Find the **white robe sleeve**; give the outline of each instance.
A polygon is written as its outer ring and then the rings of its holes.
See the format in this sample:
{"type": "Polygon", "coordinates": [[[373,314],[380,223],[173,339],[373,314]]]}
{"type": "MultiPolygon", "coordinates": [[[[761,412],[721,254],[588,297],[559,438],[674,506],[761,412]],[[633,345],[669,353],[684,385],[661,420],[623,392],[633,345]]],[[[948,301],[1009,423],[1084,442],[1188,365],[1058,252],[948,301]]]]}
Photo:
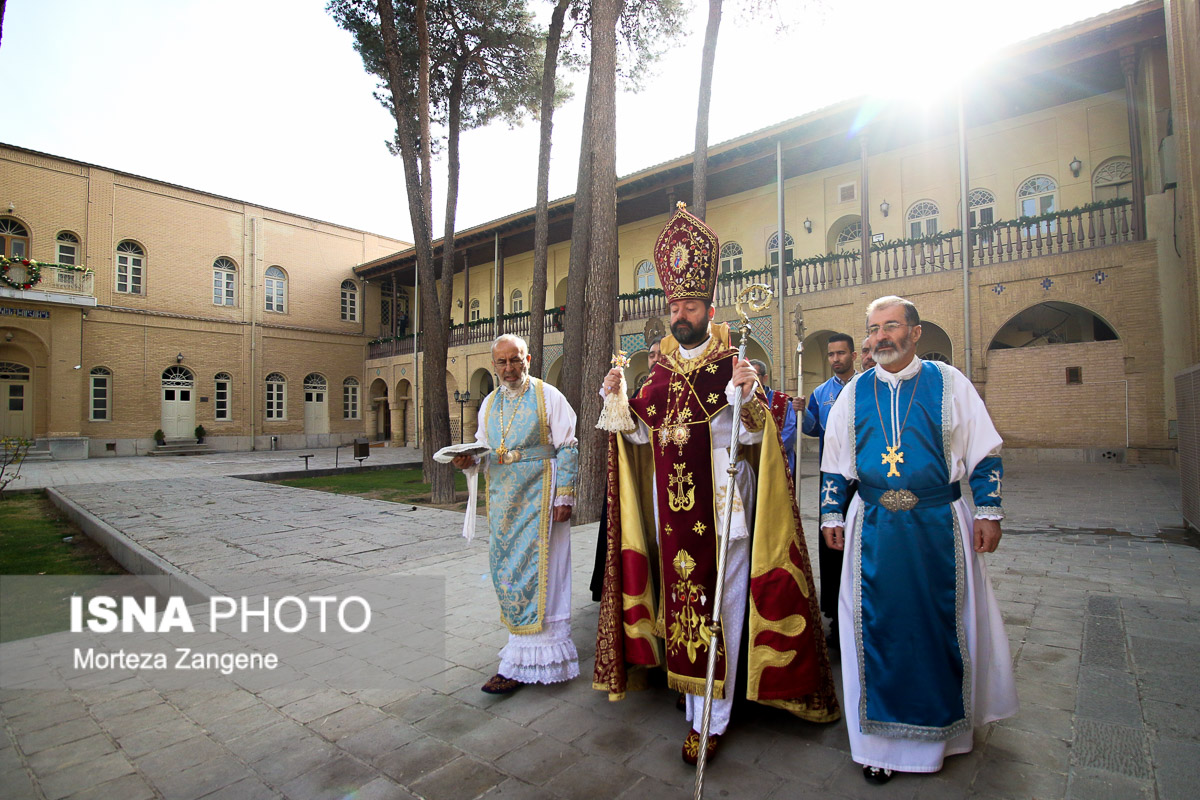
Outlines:
{"type": "MultiPolygon", "coordinates": [[[[851,440],[849,428],[849,404],[846,399],[851,394],[843,390],[833,405],[827,418],[824,434],[823,452],[820,467],[821,472],[841,475],[848,481],[857,479],[855,460],[855,443],[851,440]]],[[[838,514],[823,515],[822,528],[844,527],[844,519],[838,514]]]]}

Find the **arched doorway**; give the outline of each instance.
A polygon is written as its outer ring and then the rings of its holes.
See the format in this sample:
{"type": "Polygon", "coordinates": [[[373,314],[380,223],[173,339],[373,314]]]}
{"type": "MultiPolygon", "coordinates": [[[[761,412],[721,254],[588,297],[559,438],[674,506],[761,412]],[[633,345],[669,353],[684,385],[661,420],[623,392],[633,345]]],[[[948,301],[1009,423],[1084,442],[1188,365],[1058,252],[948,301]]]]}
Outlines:
{"type": "Polygon", "coordinates": [[[181,439],[194,438],[195,420],[194,387],[194,376],[191,370],[180,365],[173,365],[162,372],[161,395],[161,427],[166,438],[171,439],[181,439]]]}
{"type": "Polygon", "coordinates": [[[306,434],[320,435],[329,433],[329,418],[327,402],[328,390],[327,379],[319,373],[311,373],[305,377],[304,386],[305,395],[304,414],[304,429],[306,434]]]}
{"type": "Polygon", "coordinates": [[[32,440],[34,436],[33,421],[33,397],[32,370],[28,365],[10,361],[0,361],[0,421],[0,436],[32,440]]]}
{"type": "Polygon", "coordinates": [[[546,382],[560,389],[559,382],[561,376],[563,358],[560,356],[547,368],[544,371],[546,382]]]}
{"type": "Polygon", "coordinates": [[[998,328],[990,339],[986,355],[986,403],[1006,446],[1056,448],[1123,448],[1130,437],[1130,407],[1136,410],[1145,394],[1144,377],[1126,372],[1124,345],[1113,326],[1089,309],[1071,303],[1049,302],[1027,307],[998,328]]]}
{"type": "Polygon", "coordinates": [[[916,353],[921,359],[940,361],[947,364],[953,364],[953,348],[949,336],[943,328],[937,324],[923,319],[921,323],[922,335],[916,347],[916,353]]]}
{"type": "Polygon", "coordinates": [[[388,388],[386,382],[380,378],[376,378],[371,384],[368,392],[367,429],[372,439],[378,441],[385,441],[390,437],[391,427],[390,412],[388,406],[388,388]]]}
{"type": "Polygon", "coordinates": [[[560,307],[565,306],[567,299],[567,278],[565,277],[557,283],[553,293],[555,307],[560,307]]]}
{"type": "MultiPolygon", "coordinates": [[[[827,349],[829,337],[833,335],[836,331],[822,330],[813,333],[806,337],[804,341],[801,362],[803,373],[803,389],[806,396],[814,389],[834,375],[828,359],[827,349]]],[[[794,394],[795,387],[791,387],[794,394]]]]}

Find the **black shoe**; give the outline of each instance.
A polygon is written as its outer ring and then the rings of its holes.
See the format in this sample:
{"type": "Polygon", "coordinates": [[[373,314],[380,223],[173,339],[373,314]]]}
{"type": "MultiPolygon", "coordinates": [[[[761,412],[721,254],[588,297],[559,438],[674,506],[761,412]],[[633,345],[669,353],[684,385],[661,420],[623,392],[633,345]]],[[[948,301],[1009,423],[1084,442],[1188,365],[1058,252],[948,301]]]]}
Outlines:
{"type": "Polygon", "coordinates": [[[893,771],[890,769],[867,766],[863,766],[863,775],[866,781],[871,784],[880,785],[886,784],[893,777],[893,771]]]}

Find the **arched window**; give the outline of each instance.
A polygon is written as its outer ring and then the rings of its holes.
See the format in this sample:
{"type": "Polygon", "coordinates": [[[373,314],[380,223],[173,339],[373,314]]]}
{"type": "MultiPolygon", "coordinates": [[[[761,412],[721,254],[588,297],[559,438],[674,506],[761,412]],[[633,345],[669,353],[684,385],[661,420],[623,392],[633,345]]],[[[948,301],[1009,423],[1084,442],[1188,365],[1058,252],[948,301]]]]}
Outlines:
{"type": "Polygon", "coordinates": [[[220,421],[228,421],[232,419],[231,408],[231,395],[232,379],[228,373],[222,372],[214,375],[214,419],[220,421]]]}
{"type": "Polygon", "coordinates": [[[286,420],[286,394],[287,382],[285,377],[281,374],[276,372],[268,375],[266,379],[266,397],[265,414],[267,420],[286,420]]]}
{"type": "Polygon", "coordinates": [[[61,231],[56,238],[56,259],[58,263],[75,266],[79,264],[79,238],[73,233],[69,231],[61,231]]]}
{"type": "Polygon", "coordinates": [[[121,293],[135,294],[139,295],[144,294],[145,264],[146,258],[145,253],[141,246],[132,241],[127,240],[119,243],[116,249],[116,292],[121,293]]]}
{"type": "Polygon", "coordinates": [[[356,378],[352,377],[348,377],[343,382],[343,419],[359,419],[359,391],[360,385],[356,378]]]}
{"type": "Polygon", "coordinates": [[[743,270],[743,260],[744,252],[742,247],[738,242],[727,242],[721,246],[720,255],[720,273],[724,274],[743,270]]]}
{"type": "MultiPolygon", "coordinates": [[[[969,224],[973,228],[983,225],[989,225],[994,223],[995,197],[993,193],[986,189],[974,189],[968,193],[969,224]]],[[[980,234],[973,232],[971,238],[972,245],[976,243],[981,236],[985,243],[991,242],[993,233],[990,229],[980,234]]]]}
{"type": "Polygon", "coordinates": [[[1107,160],[1100,165],[1093,175],[1093,201],[1100,202],[1121,198],[1128,200],[1131,196],[1132,178],[1133,172],[1130,160],[1126,157],[1116,157],[1107,160]]]}
{"type": "Polygon", "coordinates": [[[272,266],[265,271],[265,310],[271,312],[286,313],[287,289],[287,275],[279,266],[272,266]]]}
{"type": "Polygon", "coordinates": [[[861,220],[855,219],[845,224],[838,233],[835,240],[834,248],[835,252],[841,253],[846,252],[857,252],[861,250],[861,241],[862,227],[861,220]]]}
{"type": "Polygon", "coordinates": [[[111,419],[111,382],[112,374],[110,370],[104,367],[94,367],[90,372],[90,401],[89,420],[94,421],[107,421],[111,419]]]}
{"type": "MultiPolygon", "coordinates": [[[[768,239],[767,248],[769,254],[771,266],[777,267],[779,263],[779,236],[777,231],[768,239]]],[[[784,263],[786,264],[794,259],[794,240],[791,234],[785,231],[784,234],[784,263]]]]}
{"type": "Polygon", "coordinates": [[[938,223],[939,207],[931,200],[921,200],[911,206],[906,217],[910,238],[920,238],[933,235],[938,232],[938,223]]]}
{"type": "Polygon", "coordinates": [[[224,257],[215,260],[213,264],[213,301],[214,305],[231,306],[236,306],[236,266],[233,261],[224,257]]]}
{"type": "Polygon", "coordinates": [[[510,313],[518,313],[523,311],[523,296],[520,289],[514,289],[510,296],[510,313]]]}
{"type": "Polygon", "coordinates": [[[470,307],[470,321],[476,321],[480,319],[480,302],[477,298],[471,300],[470,307]]]}
{"type": "Polygon", "coordinates": [[[0,255],[6,256],[10,258],[27,258],[30,251],[29,235],[25,227],[14,219],[0,216],[0,255]]]}
{"type": "Polygon", "coordinates": [[[656,283],[654,266],[649,260],[643,260],[636,267],[635,273],[638,291],[646,289],[654,288],[656,283]]]}
{"type": "Polygon", "coordinates": [[[1057,184],[1052,178],[1045,176],[1035,176],[1025,180],[1018,188],[1017,196],[1020,215],[1025,216],[1037,216],[1055,211],[1056,206],[1056,196],[1057,184]]]}
{"type": "Polygon", "coordinates": [[[341,317],[342,321],[357,322],[358,288],[354,281],[350,280],[344,280],[341,285],[340,301],[341,305],[341,317]]]}

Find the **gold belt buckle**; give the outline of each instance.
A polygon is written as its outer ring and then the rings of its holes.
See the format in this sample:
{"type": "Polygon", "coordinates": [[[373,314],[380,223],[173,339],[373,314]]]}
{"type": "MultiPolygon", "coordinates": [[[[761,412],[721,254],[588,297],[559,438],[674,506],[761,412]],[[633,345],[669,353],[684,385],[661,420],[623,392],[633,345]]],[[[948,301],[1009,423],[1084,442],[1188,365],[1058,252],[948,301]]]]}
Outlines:
{"type": "Polygon", "coordinates": [[[919,498],[909,490],[902,489],[900,490],[889,490],[884,492],[880,498],[880,503],[886,508],[891,511],[908,511],[914,508],[919,502],[919,498]]]}
{"type": "Polygon", "coordinates": [[[500,463],[505,464],[511,464],[515,463],[521,459],[521,452],[518,450],[508,450],[500,456],[500,463]]]}

